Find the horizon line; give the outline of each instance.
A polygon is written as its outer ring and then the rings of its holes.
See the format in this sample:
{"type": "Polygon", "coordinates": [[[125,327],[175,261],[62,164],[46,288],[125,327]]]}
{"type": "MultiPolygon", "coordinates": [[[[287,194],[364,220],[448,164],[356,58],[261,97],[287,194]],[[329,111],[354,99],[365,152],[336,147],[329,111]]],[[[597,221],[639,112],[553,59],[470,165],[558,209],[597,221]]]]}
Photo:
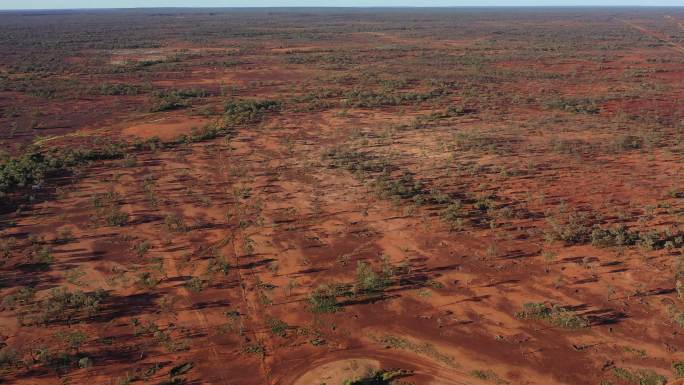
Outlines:
{"type": "Polygon", "coordinates": [[[0,8],[0,11],[55,11],[59,10],[64,11],[75,10],[99,10],[162,9],[315,9],[319,8],[326,9],[372,9],[376,8],[391,9],[432,9],[436,8],[440,9],[449,8],[684,8],[684,5],[643,5],[625,4],[621,5],[613,4],[611,5],[438,5],[424,6],[398,5],[394,6],[390,5],[348,6],[333,6],[323,5],[309,6],[305,5],[299,6],[295,5],[289,6],[253,5],[255,6],[158,6],[104,7],[76,7],[54,8],[0,8]]]}

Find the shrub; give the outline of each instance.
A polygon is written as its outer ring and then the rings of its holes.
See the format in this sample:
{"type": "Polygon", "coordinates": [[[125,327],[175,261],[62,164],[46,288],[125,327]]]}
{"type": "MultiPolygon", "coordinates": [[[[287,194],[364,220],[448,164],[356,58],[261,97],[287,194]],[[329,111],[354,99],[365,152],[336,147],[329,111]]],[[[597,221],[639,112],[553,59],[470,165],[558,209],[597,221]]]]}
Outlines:
{"type": "Polygon", "coordinates": [[[599,113],[600,109],[597,103],[601,101],[584,98],[579,98],[575,99],[571,98],[555,98],[546,103],[547,108],[559,109],[564,111],[585,114],[595,114],[599,113]]]}
{"type": "Polygon", "coordinates": [[[673,362],[672,367],[676,378],[684,378],[684,360],[681,361],[673,362]]]}
{"type": "Polygon", "coordinates": [[[356,276],[356,280],[354,290],[357,293],[370,294],[382,292],[389,284],[389,279],[384,272],[377,273],[365,262],[360,261],[357,263],[356,276]]]}
{"type": "Polygon", "coordinates": [[[109,209],[105,215],[105,221],[108,226],[121,227],[127,225],[129,221],[129,214],[124,212],[119,208],[114,206],[109,208],[109,209]]]}
{"type": "Polygon", "coordinates": [[[267,320],[267,326],[270,330],[272,334],[281,337],[285,337],[290,326],[282,320],[271,318],[267,320]]]}
{"type": "Polygon", "coordinates": [[[120,195],[113,190],[110,190],[104,193],[96,194],[92,197],[92,203],[96,210],[96,216],[108,226],[125,226],[129,220],[129,215],[121,210],[120,205],[120,195]]]}
{"type": "Polygon", "coordinates": [[[598,226],[594,226],[590,236],[592,245],[602,247],[635,245],[640,235],[630,232],[625,225],[622,224],[611,229],[604,229],[598,226]]]}
{"type": "Polygon", "coordinates": [[[16,238],[12,237],[5,237],[0,240],[0,265],[2,265],[11,255],[13,249],[16,245],[16,238]]]}
{"type": "Polygon", "coordinates": [[[419,181],[415,180],[412,174],[408,172],[404,172],[398,179],[392,179],[386,175],[382,176],[375,181],[376,190],[384,197],[391,197],[403,199],[415,199],[425,193],[423,184],[419,181]]]}
{"type": "Polygon", "coordinates": [[[79,368],[83,369],[91,367],[93,364],[92,359],[86,356],[79,359],[78,364],[79,368]]]}
{"type": "Polygon", "coordinates": [[[81,331],[69,331],[67,332],[58,332],[55,336],[64,342],[68,344],[71,349],[78,351],[82,344],[87,340],[87,336],[81,331]]]}
{"type": "Polygon", "coordinates": [[[441,97],[449,94],[449,90],[445,88],[438,88],[424,93],[415,92],[405,93],[394,93],[390,91],[386,91],[378,92],[362,90],[358,89],[347,92],[344,96],[344,106],[348,107],[365,108],[370,108],[386,106],[393,106],[411,103],[416,103],[441,97]]]}
{"type": "Polygon", "coordinates": [[[174,110],[188,107],[188,103],[180,98],[175,96],[167,96],[162,98],[153,100],[150,107],[150,112],[161,112],[174,110]]]}
{"type": "Polygon", "coordinates": [[[337,146],[330,149],[324,153],[323,157],[328,160],[328,167],[333,168],[342,168],[352,172],[382,172],[389,171],[389,165],[387,162],[379,161],[367,154],[342,146],[337,146]]]}
{"type": "Polygon", "coordinates": [[[211,259],[207,270],[211,273],[220,273],[224,275],[227,275],[231,268],[230,264],[226,259],[226,257],[218,256],[211,259]]]}
{"type": "Polygon", "coordinates": [[[326,284],[318,287],[309,297],[310,311],[314,313],[333,313],[341,310],[337,301],[337,297],[340,293],[340,288],[335,284],[326,284]]]}
{"type": "Polygon", "coordinates": [[[588,327],[588,322],[584,318],[565,308],[554,305],[550,307],[543,303],[525,303],[522,310],[514,315],[518,318],[523,319],[543,320],[548,322],[553,325],[569,329],[578,329],[588,327]]]}
{"type": "Polygon", "coordinates": [[[631,135],[620,135],[615,138],[610,145],[609,149],[615,152],[621,152],[625,151],[641,149],[644,145],[644,141],[642,137],[631,135]]]}
{"type": "Polygon", "coordinates": [[[70,323],[72,319],[80,315],[84,315],[89,317],[94,315],[99,311],[102,301],[107,298],[107,292],[101,289],[91,293],[85,293],[81,291],[71,292],[65,288],[55,288],[50,291],[49,296],[41,302],[37,308],[42,312],[39,316],[39,321],[46,324],[51,322],[60,321],[65,321],[70,323]]]}
{"type": "Polygon", "coordinates": [[[189,106],[187,99],[202,97],[207,95],[206,91],[199,89],[180,89],[178,90],[168,90],[156,91],[153,95],[152,104],[150,108],[150,112],[160,112],[184,108],[189,106]]]}
{"type": "Polygon", "coordinates": [[[4,164],[0,165],[0,197],[4,196],[13,189],[35,186],[40,186],[48,173],[58,167],[57,162],[50,158],[42,154],[35,152],[30,152],[8,160],[4,164]]]}
{"type": "Polygon", "coordinates": [[[652,370],[640,369],[633,371],[623,368],[614,368],[614,374],[616,377],[624,380],[630,384],[637,385],[665,385],[667,382],[667,378],[661,375],[656,373],[652,370]]]}
{"type": "Polygon", "coordinates": [[[546,233],[545,235],[548,241],[562,241],[568,245],[588,243],[591,239],[592,228],[590,224],[590,219],[588,215],[583,213],[571,213],[563,224],[559,223],[553,219],[549,219],[548,222],[551,228],[546,233]]]}
{"type": "Polygon", "coordinates": [[[13,367],[18,366],[21,362],[19,358],[19,354],[15,350],[8,348],[3,348],[0,352],[0,370],[13,367]]]}
{"type": "Polygon", "coordinates": [[[224,116],[231,125],[236,125],[252,123],[260,121],[266,112],[277,111],[281,108],[281,103],[273,100],[232,100],[224,103],[224,116]]]}
{"type": "Polygon", "coordinates": [[[148,272],[141,272],[138,274],[138,278],[136,282],[136,286],[147,289],[155,287],[161,280],[153,275],[152,273],[148,272]]]}
{"type": "Polygon", "coordinates": [[[60,229],[59,229],[57,233],[57,235],[54,241],[54,243],[59,244],[66,244],[73,241],[74,239],[73,235],[73,231],[68,227],[64,227],[60,229]]]}
{"type": "Polygon", "coordinates": [[[93,88],[90,93],[94,93],[102,95],[136,95],[141,91],[141,87],[136,85],[122,84],[116,84],[102,83],[99,88],[93,88]]]}
{"type": "Polygon", "coordinates": [[[28,305],[33,299],[35,295],[35,289],[31,287],[21,287],[15,294],[7,295],[0,302],[2,309],[8,310],[12,310],[18,305],[28,305]]]}
{"type": "Polygon", "coordinates": [[[29,262],[33,264],[42,266],[47,267],[53,263],[54,258],[49,247],[45,246],[32,250],[29,256],[29,262]]]}
{"type": "Polygon", "coordinates": [[[149,241],[145,240],[136,244],[133,248],[133,249],[138,257],[141,258],[148,252],[151,247],[151,245],[149,241]]]}
{"type": "Polygon", "coordinates": [[[508,382],[500,378],[496,373],[491,370],[485,370],[487,371],[479,370],[474,370],[469,372],[470,375],[476,378],[494,383],[500,385],[508,384],[508,382]]]}
{"type": "Polygon", "coordinates": [[[684,328],[684,311],[682,311],[677,308],[673,305],[668,306],[668,311],[670,315],[673,320],[680,328],[684,328]]]}
{"type": "Polygon", "coordinates": [[[195,293],[199,293],[200,292],[204,289],[205,285],[204,281],[201,279],[197,277],[192,277],[190,280],[186,281],[185,286],[186,287],[191,291],[195,293]]]}
{"type": "Polygon", "coordinates": [[[476,130],[469,131],[460,131],[455,134],[453,140],[453,144],[454,148],[463,151],[473,151],[475,150],[490,153],[496,153],[506,149],[504,146],[503,140],[492,135],[476,130]]]}
{"type": "Polygon", "coordinates": [[[247,353],[254,354],[261,358],[262,360],[265,356],[266,352],[266,348],[262,343],[258,342],[257,343],[251,344],[245,347],[244,350],[247,353]]]}
{"type": "Polygon", "coordinates": [[[407,376],[412,374],[414,372],[400,369],[390,369],[388,370],[380,370],[375,372],[368,376],[354,380],[348,379],[343,382],[343,385],[383,385],[400,384],[395,381],[393,381],[401,377],[407,376]]]}
{"type": "Polygon", "coordinates": [[[180,215],[172,214],[168,214],[170,215],[165,216],[164,222],[164,226],[167,231],[173,233],[180,233],[187,232],[189,229],[184,220],[180,215]]]}

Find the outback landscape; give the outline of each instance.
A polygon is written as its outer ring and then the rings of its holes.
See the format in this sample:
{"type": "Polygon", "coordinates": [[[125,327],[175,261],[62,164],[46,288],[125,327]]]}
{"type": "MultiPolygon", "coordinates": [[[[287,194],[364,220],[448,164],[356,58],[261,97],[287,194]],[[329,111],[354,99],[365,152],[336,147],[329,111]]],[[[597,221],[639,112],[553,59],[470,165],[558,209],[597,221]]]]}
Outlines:
{"type": "Polygon", "coordinates": [[[332,385],[529,384],[656,385],[684,383],[684,8],[597,8],[303,9],[175,9],[0,12],[0,384],[235,384],[332,385]]]}

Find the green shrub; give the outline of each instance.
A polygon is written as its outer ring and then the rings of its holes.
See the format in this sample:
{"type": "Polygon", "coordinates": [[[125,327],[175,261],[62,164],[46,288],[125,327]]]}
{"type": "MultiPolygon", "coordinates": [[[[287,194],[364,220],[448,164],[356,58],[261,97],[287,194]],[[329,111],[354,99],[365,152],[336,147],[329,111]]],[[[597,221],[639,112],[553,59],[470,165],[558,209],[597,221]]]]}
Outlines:
{"type": "Polygon", "coordinates": [[[6,159],[0,165],[0,198],[6,197],[10,193],[18,190],[30,188],[37,190],[41,189],[47,176],[66,171],[71,167],[79,166],[89,161],[121,158],[125,154],[124,147],[121,143],[110,143],[99,148],[91,149],[78,148],[74,149],[55,149],[42,153],[36,148],[31,148],[20,155],[6,159]]]}
{"type": "Polygon", "coordinates": [[[281,106],[280,102],[272,100],[232,100],[224,103],[224,116],[230,125],[237,125],[253,123],[260,121],[263,117],[265,113],[280,110],[281,106]]]}
{"type": "Polygon", "coordinates": [[[637,385],[665,385],[667,382],[667,378],[654,372],[653,370],[640,369],[633,371],[623,368],[616,367],[618,368],[614,368],[613,372],[616,377],[624,380],[630,384],[637,385]]]}
{"type": "Polygon", "coordinates": [[[630,232],[624,224],[620,225],[610,229],[604,229],[598,226],[594,226],[590,236],[592,245],[601,247],[622,246],[633,245],[637,243],[640,234],[630,232]]]}
{"type": "Polygon", "coordinates": [[[550,324],[568,329],[579,329],[588,327],[589,325],[586,319],[565,308],[554,305],[550,307],[543,303],[525,303],[522,310],[514,315],[518,318],[523,319],[543,320],[549,322],[550,324]]]}
{"type": "Polygon", "coordinates": [[[595,114],[599,113],[600,109],[598,105],[600,101],[586,98],[564,98],[556,98],[546,102],[546,107],[549,108],[564,110],[564,111],[585,114],[595,114]]]}
{"type": "Polygon", "coordinates": [[[187,102],[180,98],[175,96],[167,96],[162,98],[152,100],[150,108],[150,112],[161,112],[168,111],[185,108],[189,105],[187,102]]]}
{"type": "Polygon", "coordinates": [[[420,181],[416,181],[410,172],[404,172],[399,178],[393,179],[387,175],[383,175],[375,180],[375,187],[381,196],[389,198],[411,199],[415,199],[426,193],[424,186],[420,181]]]}
{"type": "Polygon", "coordinates": [[[267,319],[267,326],[273,335],[282,337],[286,337],[287,331],[290,327],[288,324],[281,320],[273,318],[267,319]]]}
{"type": "Polygon", "coordinates": [[[393,106],[411,103],[421,102],[441,97],[449,94],[449,90],[445,88],[437,88],[431,91],[423,93],[416,92],[404,93],[395,93],[388,91],[377,92],[357,89],[347,92],[344,96],[344,106],[348,107],[365,108],[370,108],[386,106],[393,106]]]}
{"type": "Polygon", "coordinates": [[[227,275],[231,268],[230,264],[226,259],[226,257],[218,256],[211,259],[207,270],[211,273],[220,273],[224,275],[227,275]]]}
{"type": "Polygon", "coordinates": [[[354,292],[361,294],[372,294],[382,292],[390,283],[389,277],[386,276],[385,272],[377,273],[366,263],[361,261],[357,261],[356,280],[354,288],[354,292]]]}
{"type": "Polygon", "coordinates": [[[184,108],[189,106],[188,99],[197,98],[207,96],[207,92],[200,89],[178,89],[176,90],[165,90],[155,91],[152,96],[152,100],[150,110],[152,112],[160,112],[184,108]]]}
{"type": "Polygon", "coordinates": [[[547,241],[563,241],[566,245],[580,244],[584,244],[590,241],[592,229],[590,218],[586,213],[571,213],[564,223],[560,223],[553,219],[548,220],[550,227],[545,234],[547,241]]]}
{"type": "Polygon", "coordinates": [[[151,247],[151,245],[149,241],[145,240],[136,244],[133,248],[133,249],[138,257],[141,258],[148,252],[151,247]]]}
{"type": "Polygon", "coordinates": [[[109,211],[107,212],[105,217],[105,221],[108,226],[121,227],[127,225],[129,221],[129,214],[124,212],[118,207],[111,207],[109,211]]]}
{"type": "Polygon", "coordinates": [[[136,85],[122,84],[116,84],[102,83],[99,88],[95,88],[91,89],[91,93],[102,95],[137,95],[141,91],[141,87],[136,85]]]}
{"type": "Polygon", "coordinates": [[[503,385],[508,384],[508,382],[500,378],[496,373],[491,370],[474,370],[469,372],[470,375],[476,378],[487,381],[491,382],[498,385],[503,385]]]}
{"type": "Polygon", "coordinates": [[[453,147],[458,150],[465,151],[480,151],[488,153],[497,153],[506,150],[505,141],[493,135],[476,130],[471,130],[469,131],[458,131],[453,138],[453,147]]]}
{"type": "Polygon", "coordinates": [[[96,211],[96,217],[103,221],[107,226],[116,226],[120,227],[128,224],[129,216],[130,215],[121,210],[120,195],[112,189],[104,193],[94,194],[91,199],[93,205],[96,211]]]}
{"type": "Polygon", "coordinates": [[[352,172],[382,172],[389,171],[390,165],[386,162],[380,161],[367,154],[341,146],[337,146],[330,149],[324,153],[323,157],[328,160],[328,167],[333,168],[342,168],[352,172]]]}
{"type": "Polygon", "coordinates": [[[313,291],[309,297],[310,311],[314,313],[333,313],[341,310],[337,301],[337,298],[340,293],[340,289],[338,285],[334,284],[325,284],[327,285],[322,285],[313,291]]]}
{"type": "Polygon", "coordinates": [[[170,214],[165,216],[164,221],[164,226],[167,231],[173,233],[183,233],[189,231],[189,227],[187,226],[183,217],[179,215],[174,214],[170,214]]]}
{"type": "Polygon", "coordinates": [[[99,289],[94,292],[86,293],[81,291],[71,292],[65,288],[55,288],[50,291],[49,296],[41,301],[37,309],[41,312],[38,318],[38,321],[46,324],[52,322],[61,321],[70,323],[72,319],[80,315],[93,316],[99,311],[102,301],[108,297],[107,293],[103,289],[99,289]]]}
{"type": "Polygon", "coordinates": [[[684,378],[684,360],[681,361],[673,362],[672,367],[676,378],[684,378]]]}
{"type": "Polygon", "coordinates": [[[32,250],[29,256],[29,262],[33,264],[40,265],[47,267],[54,262],[54,258],[49,247],[45,246],[32,250]]]}
{"type": "Polygon", "coordinates": [[[205,282],[201,279],[197,277],[192,277],[190,280],[186,281],[185,286],[186,287],[191,291],[195,293],[199,293],[203,290],[205,286],[205,282]]]}

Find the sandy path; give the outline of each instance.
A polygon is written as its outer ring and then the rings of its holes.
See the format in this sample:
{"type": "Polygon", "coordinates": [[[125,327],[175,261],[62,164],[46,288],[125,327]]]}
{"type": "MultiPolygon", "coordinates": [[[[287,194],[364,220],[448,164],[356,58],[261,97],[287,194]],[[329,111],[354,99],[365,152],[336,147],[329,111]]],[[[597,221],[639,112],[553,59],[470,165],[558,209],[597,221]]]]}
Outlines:
{"type": "Polygon", "coordinates": [[[664,43],[669,47],[678,52],[684,53],[684,46],[681,45],[672,41],[666,37],[662,35],[632,22],[625,20],[620,20],[625,24],[643,33],[664,43]]]}

